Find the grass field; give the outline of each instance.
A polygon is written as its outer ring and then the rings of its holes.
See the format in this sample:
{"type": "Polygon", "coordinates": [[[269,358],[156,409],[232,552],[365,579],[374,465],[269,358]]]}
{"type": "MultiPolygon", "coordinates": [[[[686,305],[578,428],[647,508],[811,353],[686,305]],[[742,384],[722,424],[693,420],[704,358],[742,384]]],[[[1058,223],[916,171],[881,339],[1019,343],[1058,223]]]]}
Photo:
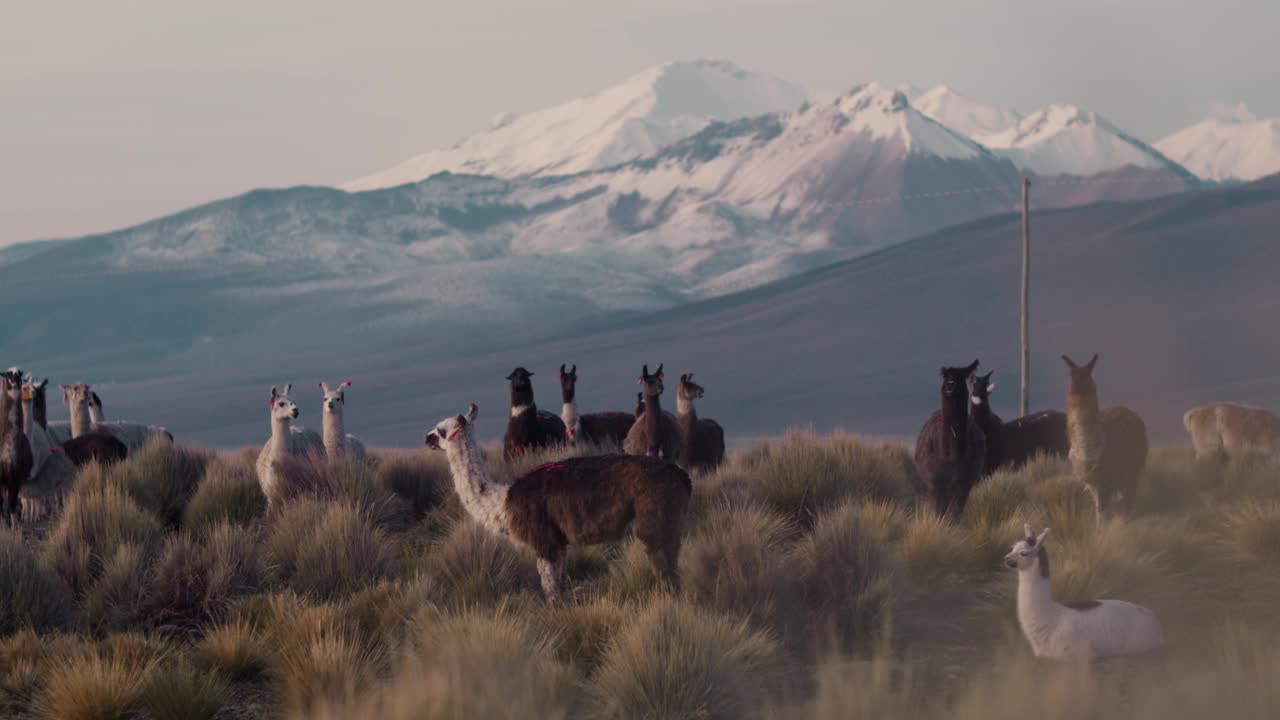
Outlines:
{"type": "MultiPolygon", "coordinates": [[[[1134,517],[1096,525],[1089,499],[1061,461],[1044,460],[983,482],[959,523],[940,521],[922,500],[907,447],[845,435],[794,434],[739,450],[720,471],[694,478],[694,502],[681,558],[683,587],[677,596],[658,592],[638,541],[571,551],[568,598],[560,608],[544,606],[531,556],[489,535],[461,515],[442,457],[423,453],[379,452],[367,466],[310,462],[289,469],[293,498],[268,518],[248,453],[210,454],[155,445],[111,470],[84,468],[61,512],[47,523],[0,535],[0,717],[65,719],[338,718],[1038,718],[1268,718],[1280,716],[1280,466],[1261,458],[1233,460],[1227,467],[1197,464],[1183,447],[1157,450],[1148,463],[1134,517]],[[1020,635],[1014,614],[1015,577],[1000,562],[1025,522],[1052,527],[1053,587],[1059,600],[1114,596],[1153,607],[1164,623],[1169,647],[1159,655],[1081,665],[1035,660],[1020,635]]],[[[501,480],[557,454],[528,459],[511,468],[490,452],[489,470],[501,480]]]]}

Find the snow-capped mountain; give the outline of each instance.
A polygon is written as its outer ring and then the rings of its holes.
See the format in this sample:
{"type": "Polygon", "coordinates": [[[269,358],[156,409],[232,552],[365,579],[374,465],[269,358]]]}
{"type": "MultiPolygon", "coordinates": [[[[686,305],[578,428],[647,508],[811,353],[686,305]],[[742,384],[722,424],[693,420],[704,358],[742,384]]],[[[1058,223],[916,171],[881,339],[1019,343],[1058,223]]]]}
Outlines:
{"type": "Polygon", "coordinates": [[[983,143],[1024,170],[1045,176],[1064,175],[1089,176],[1129,166],[1150,169],[1164,169],[1173,167],[1174,163],[1152,147],[1127,134],[1096,113],[1083,110],[1071,104],[1055,104],[1027,116],[1008,130],[983,137],[983,143]]]}
{"type": "Polygon", "coordinates": [[[1159,150],[1203,179],[1213,181],[1250,181],[1280,172],[1280,118],[1261,119],[1240,105],[1230,108],[1222,108],[1207,120],[1184,129],[1156,143],[1159,150]]]}
{"type": "Polygon", "coordinates": [[[923,114],[950,128],[979,142],[985,142],[986,138],[1009,130],[1017,126],[1021,119],[1020,114],[1013,110],[978,101],[956,92],[946,85],[938,85],[925,92],[920,92],[911,98],[912,105],[923,114]]]}
{"type": "Polygon", "coordinates": [[[713,121],[727,121],[774,112],[794,110],[815,96],[803,87],[763,74],[748,72],[726,61],[673,62],[650,68],[598,93],[524,115],[500,114],[489,130],[467,138],[451,148],[426,152],[387,170],[352,181],[343,189],[368,190],[415,182],[441,171],[506,177],[564,175],[604,168],[637,159],[700,131],[713,121]]]}

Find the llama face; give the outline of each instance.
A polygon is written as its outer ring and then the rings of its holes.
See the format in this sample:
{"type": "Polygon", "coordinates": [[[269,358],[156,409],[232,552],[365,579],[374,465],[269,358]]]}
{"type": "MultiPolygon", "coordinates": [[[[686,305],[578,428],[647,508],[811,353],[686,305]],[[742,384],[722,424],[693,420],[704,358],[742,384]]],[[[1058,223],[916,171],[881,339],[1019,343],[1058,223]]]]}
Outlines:
{"type": "Polygon", "coordinates": [[[972,364],[966,367],[941,367],[941,375],[943,379],[942,392],[945,397],[951,398],[968,391],[969,383],[980,362],[976,359],[972,364]]]}
{"type": "Polygon", "coordinates": [[[22,397],[22,376],[21,371],[15,369],[11,369],[0,373],[0,377],[2,377],[3,391],[11,400],[20,401],[22,397]]]}
{"type": "Polygon", "coordinates": [[[292,385],[287,383],[283,392],[279,392],[274,385],[271,389],[270,397],[271,417],[273,421],[296,419],[299,415],[298,406],[287,396],[292,385]]]}
{"type": "Polygon", "coordinates": [[[345,381],[332,391],[325,382],[320,383],[319,387],[322,391],[323,396],[322,407],[324,412],[329,413],[340,413],[345,403],[345,388],[350,387],[352,383],[349,381],[345,381]]]}
{"type": "Polygon", "coordinates": [[[517,367],[514,371],[505,378],[510,381],[512,388],[517,389],[531,389],[531,377],[535,374],[521,367],[517,367]]]}
{"type": "Polygon", "coordinates": [[[678,391],[679,397],[685,400],[695,400],[700,399],[705,395],[703,387],[693,382],[693,374],[689,373],[681,376],[680,383],[678,391]]]}
{"type": "Polygon", "coordinates": [[[971,392],[971,401],[976,405],[988,404],[991,391],[996,387],[990,380],[994,370],[983,376],[974,375],[971,392]]]}
{"type": "Polygon", "coordinates": [[[1092,374],[1098,360],[1098,355],[1094,354],[1090,361],[1084,365],[1078,365],[1071,358],[1064,354],[1062,358],[1069,368],[1070,378],[1068,391],[1072,394],[1091,394],[1096,392],[1096,386],[1093,379],[1092,374]]]}
{"type": "Polygon", "coordinates": [[[642,367],[642,374],[638,381],[643,387],[643,393],[645,396],[654,397],[661,395],[665,389],[664,382],[663,365],[660,364],[655,374],[649,375],[647,364],[642,367]]]}
{"type": "Polygon", "coordinates": [[[87,383],[76,383],[70,386],[64,385],[60,386],[64,394],[64,402],[73,406],[77,406],[82,404],[86,405],[90,402],[91,388],[87,383]]]}
{"type": "Polygon", "coordinates": [[[1045,543],[1049,534],[1049,529],[1045,528],[1039,536],[1035,535],[1031,526],[1027,523],[1024,527],[1025,534],[1023,539],[1014,544],[1010,552],[1004,557],[1004,563],[1006,567],[1020,571],[1040,567],[1042,561],[1047,566],[1045,543]]]}
{"type": "Polygon", "coordinates": [[[478,414],[478,408],[473,402],[469,407],[466,414],[461,414],[442,420],[431,430],[426,433],[424,444],[429,448],[435,450],[445,450],[449,444],[459,441],[473,424],[478,414]]]}
{"type": "Polygon", "coordinates": [[[570,369],[566,370],[566,366],[561,364],[559,378],[562,391],[562,399],[564,403],[569,403],[574,401],[577,378],[575,363],[570,369]]]}

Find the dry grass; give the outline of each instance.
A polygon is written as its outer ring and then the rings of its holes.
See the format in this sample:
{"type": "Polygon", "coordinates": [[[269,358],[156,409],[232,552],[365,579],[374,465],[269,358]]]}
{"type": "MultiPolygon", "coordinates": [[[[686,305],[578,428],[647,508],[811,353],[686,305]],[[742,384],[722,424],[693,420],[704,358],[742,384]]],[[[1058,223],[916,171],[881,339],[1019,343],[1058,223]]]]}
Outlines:
{"type": "Polygon", "coordinates": [[[153,439],[140,451],[131,456],[129,462],[113,465],[108,474],[108,481],[122,488],[142,507],[156,516],[169,526],[176,527],[180,522],[187,505],[195,494],[206,467],[212,459],[211,454],[153,439]]]}
{"type": "Polygon", "coordinates": [[[312,498],[301,498],[288,503],[269,529],[263,549],[264,558],[278,580],[297,591],[323,599],[342,597],[390,576],[393,568],[394,548],[386,533],[358,508],[345,502],[328,502],[312,498]]]}
{"type": "Polygon", "coordinates": [[[39,631],[54,630],[65,626],[70,621],[71,609],[69,593],[59,578],[40,564],[34,552],[23,542],[20,531],[0,527],[0,587],[4,595],[0,602],[0,637],[8,636],[21,628],[32,628],[39,631]]]}
{"type": "Polygon", "coordinates": [[[209,463],[194,495],[185,509],[182,526],[196,532],[221,522],[227,522],[240,526],[250,526],[266,513],[266,500],[261,491],[253,465],[227,461],[218,457],[209,463]]]}

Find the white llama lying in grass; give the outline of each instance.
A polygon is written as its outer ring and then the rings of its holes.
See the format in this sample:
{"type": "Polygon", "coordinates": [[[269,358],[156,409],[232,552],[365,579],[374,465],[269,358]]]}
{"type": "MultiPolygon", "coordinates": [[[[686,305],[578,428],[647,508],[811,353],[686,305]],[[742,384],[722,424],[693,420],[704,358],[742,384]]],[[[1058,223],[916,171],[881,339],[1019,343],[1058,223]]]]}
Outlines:
{"type": "Polygon", "coordinates": [[[1153,612],[1145,607],[1119,600],[1101,600],[1062,604],[1053,599],[1050,586],[1049,558],[1045,544],[1050,531],[1046,527],[1037,538],[1030,524],[1025,524],[1025,538],[1016,543],[1005,559],[1006,566],[1018,570],[1017,616],[1023,632],[1036,656],[1057,659],[1088,659],[1145,653],[1164,647],[1163,627],[1153,612]]]}
{"type": "Polygon", "coordinates": [[[275,386],[271,388],[269,404],[272,430],[271,438],[265,444],[257,459],[256,470],[262,492],[266,496],[269,507],[279,502],[281,498],[277,497],[280,487],[277,463],[290,456],[304,456],[313,452],[319,454],[324,452],[324,445],[320,435],[314,431],[299,427],[291,427],[291,421],[299,416],[298,407],[288,396],[292,383],[286,385],[283,392],[278,392],[275,386]]]}
{"type": "Polygon", "coordinates": [[[167,429],[161,426],[121,421],[106,421],[102,402],[96,391],[90,390],[89,395],[88,409],[91,426],[96,430],[105,431],[125,444],[130,454],[142,448],[153,439],[161,439],[173,444],[173,436],[167,429]]]}
{"type": "Polygon", "coordinates": [[[320,382],[319,387],[323,393],[322,416],[322,433],[325,452],[328,458],[333,459],[346,456],[361,463],[366,459],[366,452],[364,444],[354,436],[345,433],[343,416],[345,404],[345,388],[350,387],[352,383],[346,380],[334,390],[330,390],[326,383],[320,382]]]}

